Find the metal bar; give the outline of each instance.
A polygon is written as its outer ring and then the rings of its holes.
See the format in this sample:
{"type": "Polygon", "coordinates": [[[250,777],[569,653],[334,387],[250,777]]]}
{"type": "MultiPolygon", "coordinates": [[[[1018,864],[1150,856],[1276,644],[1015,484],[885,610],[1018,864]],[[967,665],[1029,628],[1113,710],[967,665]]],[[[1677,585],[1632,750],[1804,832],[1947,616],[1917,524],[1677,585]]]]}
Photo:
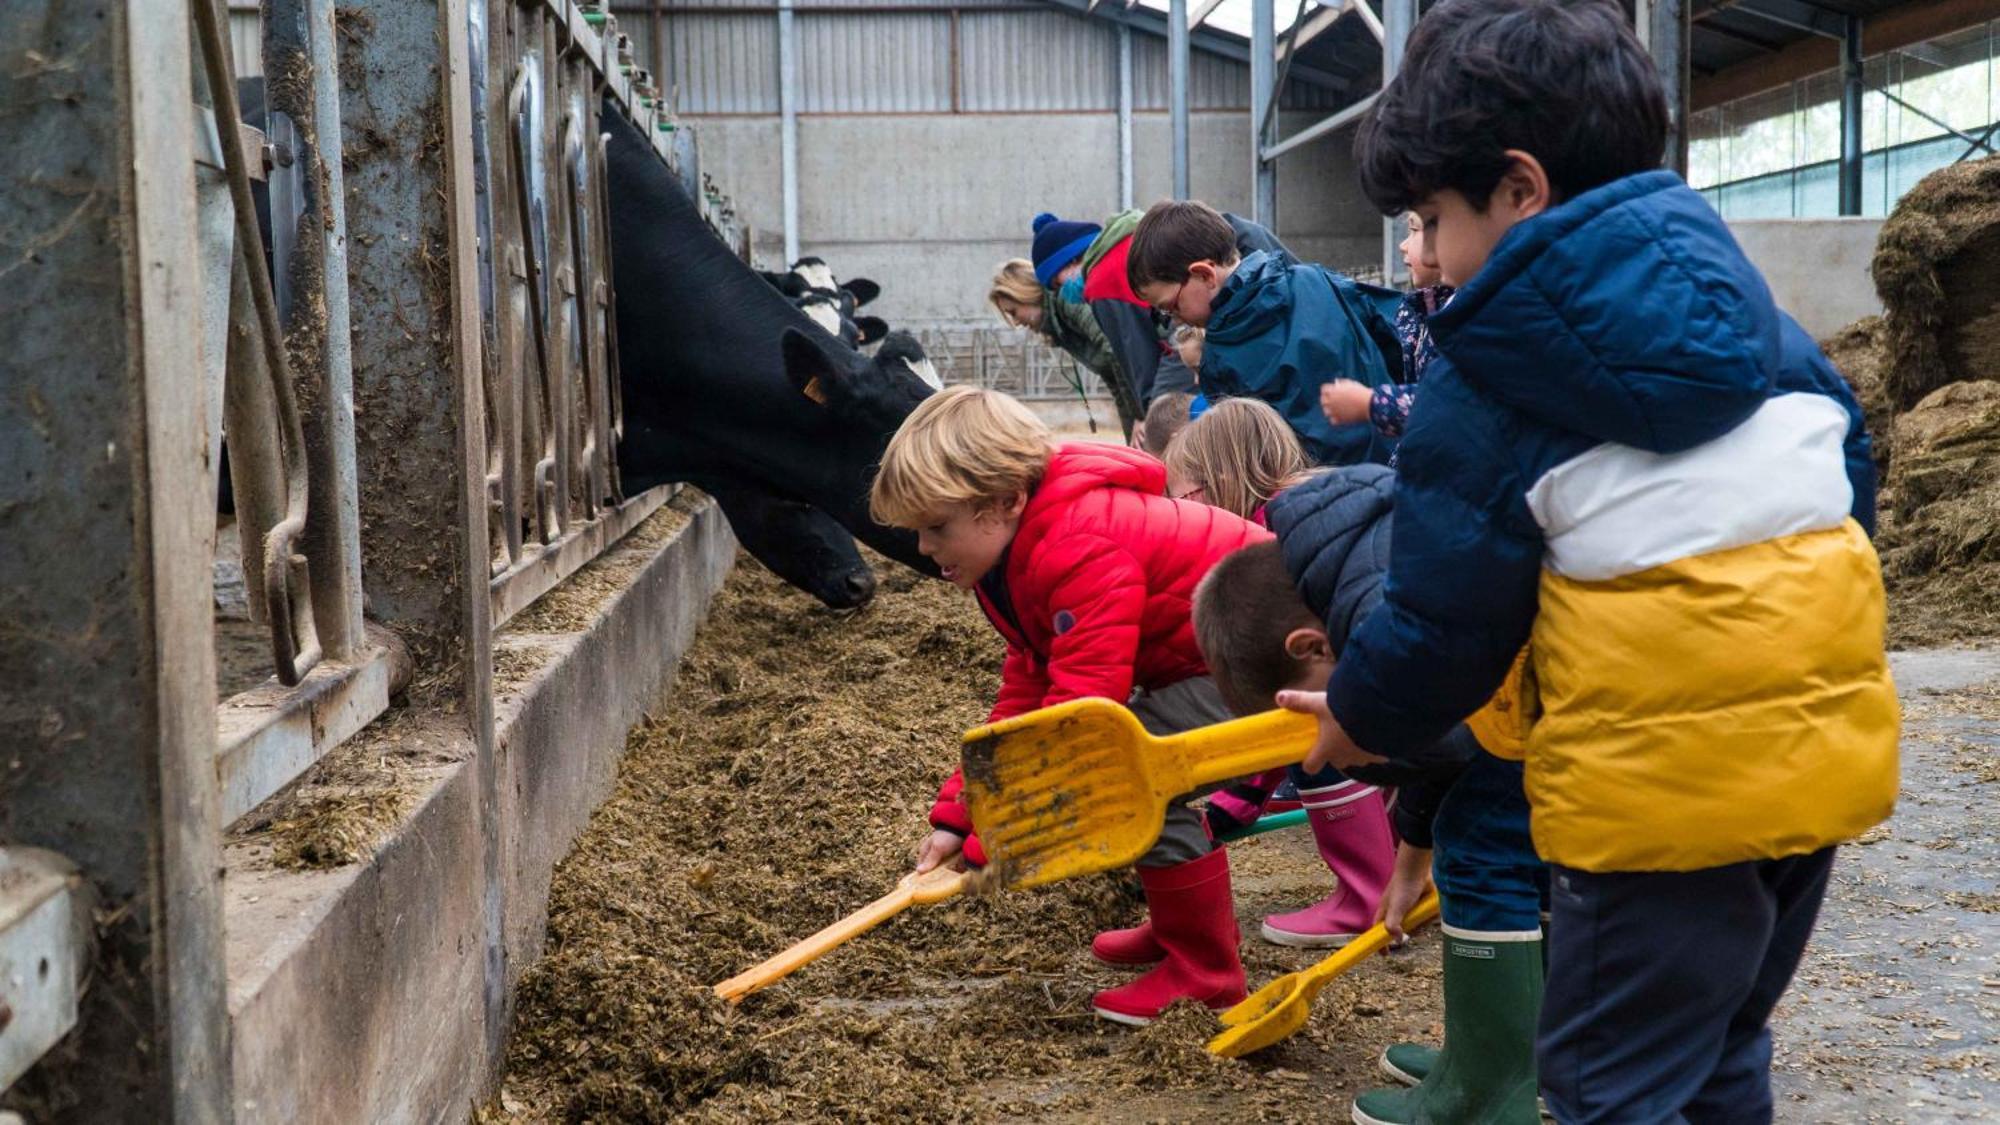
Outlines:
{"type": "Polygon", "coordinates": [[[781,120],[780,148],[783,240],[785,264],[789,265],[800,257],[798,162],[798,69],[793,7],[793,0],[779,0],[777,22],[780,114],[781,120]]]}
{"type": "Polygon", "coordinates": [[[1274,0],[1251,0],[1252,18],[1250,70],[1250,116],[1252,176],[1252,219],[1268,228],[1276,227],[1276,167],[1262,155],[1264,147],[1269,141],[1276,83],[1275,30],[1274,0]]]}
{"type": "Polygon", "coordinates": [[[221,838],[212,759],[215,731],[211,537],[215,515],[199,323],[204,296],[195,164],[197,86],[191,67],[187,0],[138,3],[17,0],[0,6],[0,39],[20,63],[0,69],[1,210],[10,269],[0,325],[9,352],[0,409],[0,477],[9,483],[0,514],[0,676],[0,745],[7,749],[0,815],[8,845],[57,850],[88,875],[104,899],[93,919],[103,940],[69,1047],[43,1059],[10,1092],[76,1121],[230,1121],[234,1110],[221,903],[221,838]]]}
{"type": "MultiPolygon", "coordinates": [[[[1092,10],[1086,0],[1047,0],[1047,4],[1087,17],[1115,22],[1153,36],[1172,39],[1172,21],[1164,14],[1150,9],[1104,5],[1092,10]]],[[[1247,65],[1249,58],[1248,44],[1243,40],[1205,29],[1194,29],[1188,32],[1190,47],[1247,65]]],[[[1293,77],[1304,83],[1339,93],[1347,92],[1354,85],[1348,79],[1313,67],[1299,66],[1294,69],[1293,77]]]]}
{"type": "Polygon", "coordinates": [[[408,680],[408,656],[398,661],[388,648],[366,649],[355,664],[324,662],[293,689],[269,683],[231,697],[218,708],[218,742],[215,769],[220,781],[222,823],[234,823],[384,712],[391,698],[408,680]]]}
{"type": "Polygon", "coordinates": [[[1134,106],[1132,44],[1132,27],[1121,23],[1118,27],[1118,84],[1117,101],[1119,160],[1120,209],[1131,209],[1134,205],[1133,116],[1134,106]]]}
{"type": "Polygon", "coordinates": [[[1215,10],[1220,7],[1224,0],[1200,0],[1189,16],[1189,24],[1190,28],[1202,25],[1215,10]]]}
{"type": "Polygon", "coordinates": [[[1300,18],[1295,19],[1276,46],[1276,58],[1287,63],[1292,61],[1298,50],[1332,28],[1344,13],[1344,8],[1315,7],[1310,16],[1303,15],[1306,5],[1301,5],[1300,18]]]}
{"type": "MultiPolygon", "coordinates": [[[[283,494],[282,516],[271,526],[260,528],[263,586],[277,674],[282,683],[296,684],[322,656],[313,617],[308,560],[300,551],[306,527],[309,489],[302,421],[247,171],[250,163],[240,131],[229,126],[219,130],[236,221],[236,259],[241,267],[231,283],[246,282],[254,314],[254,336],[262,369],[259,373],[270,385],[283,494]]],[[[241,120],[226,15],[212,0],[194,0],[195,30],[217,116],[230,123],[241,120]]]]}
{"type": "Polygon", "coordinates": [[[314,623],[324,652],[332,659],[350,660],[365,647],[355,468],[355,435],[348,286],[344,171],[337,156],[341,125],[333,26],[335,0],[268,0],[262,16],[268,106],[290,118],[299,136],[293,159],[305,197],[294,231],[284,232],[273,215],[274,242],[287,232],[294,250],[283,282],[305,300],[293,299],[284,324],[285,340],[300,401],[309,490],[303,548],[311,575],[314,623]],[[332,145],[321,145],[320,138],[336,138],[332,145]]]}
{"type": "Polygon", "coordinates": [[[1845,216],[1860,216],[1862,209],[1863,148],[1862,143],[1862,108],[1864,85],[1862,22],[1859,17],[1846,17],[1841,47],[1842,91],[1840,105],[1841,148],[1838,183],[1838,213],[1845,216]]]}
{"type": "Polygon", "coordinates": [[[1264,149],[1264,159],[1269,161],[1356,121],[1373,105],[1379,95],[1372,93],[1359,101],[1310,126],[1298,133],[1264,149]]]}
{"type": "MultiPolygon", "coordinates": [[[[469,144],[449,140],[434,161],[441,202],[443,296],[442,325],[450,379],[432,379],[447,384],[445,399],[450,460],[442,506],[456,524],[454,569],[460,576],[451,587],[450,610],[457,619],[466,716],[476,755],[474,765],[481,855],[484,1063],[498,1072],[505,1051],[508,1005],[500,785],[494,717],[491,633],[488,600],[471,577],[486,573],[488,543],[483,441],[486,430],[481,385],[481,317],[477,276],[476,182],[469,144]]],[[[446,138],[469,138],[473,114],[466,0],[438,0],[430,48],[436,55],[434,96],[441,102],[440,118],[446,138]]],[[[593,31],[578,15],[575,38],[586,52],[602,53],[593,31]]]]}
{"type": "Polygon", "coordinates": [[[1994,150],[1989,142],[1996,130],[2000,130],[2000,121],[1987,127],[1973,143],[1968,146],[1966,150],[1953,160],[1954,164],[1963,162],[1976,150],[1983,147],[1991,154],[1994,150]]]}
{"type": "Polygon", "coordinates": [[[1384,24],[1365,0],[1348,0],[1343,11],[1350,11],[1358,16],[1379,44],[1385,41],[1386,31],[1384,24]]]}
{"type": "Polygon", "coordinates": [[[1956,128],[1903,99],[1886,88],[1872,83],[1866,83],[1867,87],[1903,109],[1944,130],[1947,134],[1967,142],[1976,148],[1986,147],[1990,153],[1994,150],[1981,138],[1977,138],[1956,128]]]}
{"type": "Polygon", "coordinates": [[[665,504],[675,493],[674,485],[660,485],[605,510],[597,520],[576,525],[554,543],[528,549],[520,563],[489,581],[490,617],[497,630],[533,602],[604,551],[665,504]]]}
{"type": "Polygon", "coordinates": [[[1662,162],[1663,166],[1685,176],[1688,146],[1686,123],[1688,110],[1690,41],[1689,0],[1648,0],[1642,12],[1647,22],[1645,41],[1660,77],[1668,111],[1668,130],[1662,162]]]}
{"type": "Polygon", "coordinates": [[[1704,22],[1701,26],[1707,32],[1744,44],[1764,53],[1774,53],[1786,45],[1784,42],[1773,40],[1722,24],[1713,22],[1704,22]]]}
{"type": "Polygon", "coordinates": [[[949,101],[951,113],[961,113],[962,59],[960,11],[954,7],[949,14],[949,41],[948,45],[949,59],[949,101]]]}
{"type": "MultiPolygon", "coordinates": [[[[1777,26],[1838,40],[1844,36],[1841,17],[1804,3],[1788,3],[1784,0],[1735,0],[1713,6],[1703,13],[1704,17],[1724,12],[1733,12],[1777,26]]],[[[1710,22],[1705,17],[1701,23],[1705,30],[1721,30],[1721,26],[1710,22]]]]}
{"type": "Polygon", "coordinates": [[[1190,58],[1189,26],[1187,20],[1187,0],[1169,0],[1168,35],[1168,72],[1171,136],[1172,193],[1175,199],[1188,199],[1191,193],[1190,174],[1188,86],[1190,58]]]}

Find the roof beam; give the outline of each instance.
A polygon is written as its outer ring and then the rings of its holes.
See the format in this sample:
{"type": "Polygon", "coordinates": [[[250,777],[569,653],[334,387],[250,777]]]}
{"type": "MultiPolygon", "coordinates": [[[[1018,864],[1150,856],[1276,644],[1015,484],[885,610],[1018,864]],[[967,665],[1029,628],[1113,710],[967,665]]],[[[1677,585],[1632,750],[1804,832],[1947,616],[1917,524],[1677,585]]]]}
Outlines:
{"type": "Polygon", "coordinates": [[[1201,0],[1189,15],[1190,27],[1200,27],[1216,9],[1220,7],[1224,0],[1201,0]]]}
{"type": "MultiPolygon", "coordinates": [[[[1777,52],[1725,67],[1695,85],[1690,100],[1690,111],[1706,109],[1727,101],[1771,89],[1839,66],[1840,43],[1816,36],[1790,44],[1777,52]]],[[[1992,17],[1992,0],[1913,0],[1865,19],[1862,40],[1870,54],[1896,50],[1983,23],[1992,17]]]]}
{"type": "MultiPolygon", "coordinates": [[[[1086,17],[1129,26],[1135,30],[1163,39],[1168,36],[1167,21],[1165,15],[1143,7],[1125,9],[1100,6],[1094,12],[1087,0],[1045,0],[1053,7],[1086,17]]],[[[1201,28],[1190,29],[1190,42],[1192,47],[1248,65],[1249,44],[1233,36],[1201,28]]],[[[1289,70],[1289,79],[1341,93],[1349,91],[1353,83],[1332,73],[1295,63],[1289,70]]]]}
{"type": "Polygon", "coordinates": [[[1694,26],[1697,30],[1742,43],[1767,54],[1776,52],[1788,44],[1776,41],[1729,26],[1711,21],[1705,21],[1694,26]]]}
{"type": "MultiPolygon", "coordinates": [[[[1838,40],[1844,36],[1844,18],[1801,0],[1726,0],[1706,14],[1731,12],[1789,29],[1838,40]]],[[[1704,29],[1715,30],[1719,26],[1704,22],[1704,29]]]]}

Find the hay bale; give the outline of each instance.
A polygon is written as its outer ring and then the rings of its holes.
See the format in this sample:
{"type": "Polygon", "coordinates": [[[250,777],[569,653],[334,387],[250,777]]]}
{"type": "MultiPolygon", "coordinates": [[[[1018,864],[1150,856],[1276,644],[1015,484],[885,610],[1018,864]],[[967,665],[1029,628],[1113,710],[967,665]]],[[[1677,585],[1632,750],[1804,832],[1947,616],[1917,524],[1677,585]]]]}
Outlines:
{"type": "Polygon", "coordinates": [[[2000,377],[2000,156],[1946,167],[1926,177],[1904,196],[1882,228],[1871,272],[1885,309],[1886,334],[1892,360],[1886,380],[1890,401],[1898,411],[1910,409],[1936,389],[1951,383],[2000,377]]]}
{"type": "Polygon", "coordinates": [[[1820,342],[1821,349],[1853,390],[1863,410],[1878,472],[1887,473],[1893,441],[1893,412],[1886,381],[1889,357],[1884,318],[1872,315],[1851,323],[1820,342]]]}
{"type": "Polygon", "coordinates": [[[1896,420],[1895,440],[1898,448],[1895,509],[1899,569],[1907,575],[2000,560],[2000,381],[1984,380],[1954,383],[1934,392],[1896,420]]]}

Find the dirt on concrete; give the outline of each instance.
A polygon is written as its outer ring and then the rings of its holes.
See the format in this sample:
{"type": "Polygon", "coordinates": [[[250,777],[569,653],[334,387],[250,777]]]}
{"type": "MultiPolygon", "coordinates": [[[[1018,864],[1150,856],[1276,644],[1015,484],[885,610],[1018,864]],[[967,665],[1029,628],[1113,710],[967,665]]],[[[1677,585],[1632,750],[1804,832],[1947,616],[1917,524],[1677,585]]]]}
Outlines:
{"type": "MultiPolygon", "coordinates": [[[[1401,955],[1374,960],[1320,995],[1311,1026],[1291,1041],[1242,1062],[1212,1058],[1201,1046],[1218,1026],[1205,1009],[1179,1009],[1143,1032],[1105,1024],[1089,1008],[1090,993],[1131,978],[1090,960],[1086,943],[1098,929],[1137,922],[1141,907],[1130,887],[1112,877],[917,908],[732,1008],[712,996],[711,987],[886,892],[908,868],[935,788],[956,758],[959,734],[982,719],[995,687],[1000,643],[966,595],[886,566],[876,603],[854,614],[824,610],[745,558],[690,653],[671,698],[630,736],[618,788],[555,875],[546,956],[523,978],[504,1088],[482,1120],[1050,1120],[1323,1119],[1345,1113],[1345,1097],[1374,1082],[1374,1056],[1389,1040],[1437,1035],[1437,946],[1427,934],[1401,955]]],[[[1238,915],[1251,936],[1262,914],[1303,905],[1331,887],[1305,833],[1261,837],[1232,847],[1238,915]]],[[[1253,985],[1313,963],[1315,954],[1266,946],[1252,935],[1243,948],[1253,985]]]]}

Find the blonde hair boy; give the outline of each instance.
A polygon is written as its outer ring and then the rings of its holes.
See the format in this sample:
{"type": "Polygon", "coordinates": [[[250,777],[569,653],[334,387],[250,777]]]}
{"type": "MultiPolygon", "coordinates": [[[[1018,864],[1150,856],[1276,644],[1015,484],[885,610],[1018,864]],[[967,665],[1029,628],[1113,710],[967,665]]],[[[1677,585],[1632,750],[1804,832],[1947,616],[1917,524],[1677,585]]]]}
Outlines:
{"type": "Polygon", "coordinates": [[[1007,504],[1018,494],[1031,493],[1044,475],[1054,448],[1049,428],[1020,402],[1001,392],[957,385],[926,398],[907,418],[890,441],[870,491],[870,514],[878,523],[916,529],[958,503],[980,508],[1007,504]]]}

